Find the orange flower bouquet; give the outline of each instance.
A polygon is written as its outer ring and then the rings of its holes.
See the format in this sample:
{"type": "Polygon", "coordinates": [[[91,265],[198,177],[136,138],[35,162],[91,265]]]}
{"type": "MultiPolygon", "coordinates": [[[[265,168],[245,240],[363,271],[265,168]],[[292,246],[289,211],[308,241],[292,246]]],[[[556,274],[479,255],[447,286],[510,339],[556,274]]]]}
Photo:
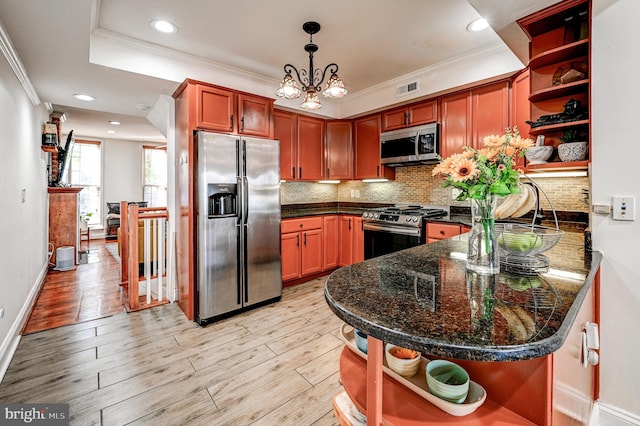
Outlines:
{"type": "Polygon", "coordinates": [[[457,188],[460,192],[456,199],[460,201],[471,199],[472,226],[467,257],[467,268],[481,274],[495,274],[499,272],[499,261],[495,228],[495,210],[498,197],[505,196],[519,192],[519,173],[516,169],[517,159],[522,157],[528,148],[533,147],[533,140],[521,137],[516,127],[512,129],[507,128],[504,135],[491,135],[484,138],[484,147],[480,149],[467,148],[461,153],[454,154],[443,160],[432,171],[433,176],[441,175],[445,181],[443,186],[457,188]]]}

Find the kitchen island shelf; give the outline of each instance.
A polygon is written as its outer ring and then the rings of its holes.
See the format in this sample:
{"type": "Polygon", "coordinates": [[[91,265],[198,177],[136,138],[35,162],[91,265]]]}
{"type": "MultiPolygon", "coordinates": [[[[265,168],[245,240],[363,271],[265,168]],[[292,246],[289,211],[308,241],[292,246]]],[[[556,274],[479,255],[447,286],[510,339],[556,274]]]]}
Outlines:
{"type": "MultiPolygon", "coordinates": [[[[571,371],[571,377],[584,372],[577,345],[584,321],[595,321],[592,315],[594,295],[598,292],[597,275],[602,258],[601,253],[584,250],[584,234],[566,231],[559,243],[544,254],[550,258],[550,271],[528,279],[529,287],[522,287],[517,274],[497,274],[491,279],[465,272],[465,259],[468,234],[462,235],[378,257],[339,269],[329,276],[325,285],[325,298],[332,311],[346,323],[368,335],[368,362],[346,349],[341,356],[341,376],[346,392],[360,411],[372,406],[366,419],[374,424],[392,420],[394,413],[414,412],[418,415],[432,416],[434,411],[430,404],[383,374],[383,342],[419,351],[428,359],[443,358],[452,360],[463,367],[487,392],[487,401],[473,413],[457,420],[463,422],[487,409],[496,408],[495,415],[507,413],[518,415],[535,424],[552,424],[551,419],[555,414],[553,391],[558,373],[553,367],[563,362],[562,373],[571,371]],[[405,407],[416,400],[422,400],[413,407],[405,407]]],[[[450,420],[424,419],[396,424],[446,424],[456,418],[438,411],[450,420]]]]}

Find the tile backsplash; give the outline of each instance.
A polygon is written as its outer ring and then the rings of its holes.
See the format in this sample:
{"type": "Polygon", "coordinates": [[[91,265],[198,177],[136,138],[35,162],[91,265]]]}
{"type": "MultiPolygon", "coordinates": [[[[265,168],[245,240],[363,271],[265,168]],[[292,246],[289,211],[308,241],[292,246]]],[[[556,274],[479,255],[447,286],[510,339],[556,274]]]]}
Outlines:
{"type": "MultiPolygon", "coordinates": [[[[295,204],[329,202],[366,202],[432,204],[463,206],[468,206],[468,201],[460,202],[453,200],[450,188],[442,188],[442,180],[438,177],[432,177],[433,165],[396,167],[396,181],[377,183],[364,183],[360,181],[349,181],[338,184],[325,184],[301,182],[287,182],[281,184],[281,204],[295,204]],[[351,197],[357,193],[360,197],[351,197]]],[[[589,177],[571,177],[543,178],[535,179],[534,175],[534,180],[547,195],[557,211],[580,212],[588,212],[588,207],[583,190],[589,190],[589,177]]],[[[543,209],[549,209],[549,204],[542,196],[541,205],[543,209]]]]}

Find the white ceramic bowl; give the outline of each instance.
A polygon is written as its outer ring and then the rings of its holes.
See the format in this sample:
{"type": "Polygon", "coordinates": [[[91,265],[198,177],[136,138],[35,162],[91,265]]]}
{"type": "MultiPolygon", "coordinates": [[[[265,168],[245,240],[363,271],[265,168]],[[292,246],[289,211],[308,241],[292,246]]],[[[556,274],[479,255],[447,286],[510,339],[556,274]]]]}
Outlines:
{"type": "Polygon", "coordinates": [[[387,364],[391,370],[404,377],[412,377],[417,373],[420,366],[421,359],[421,355],[419,352],[397,346],[388,343],[385,347],[385,357],[387,364]],[[414,357],[409,359],[393,355],[396,353],[407,352],[410,351],[414,357]]]}
{"type": "Polygon", "coordinates": [[[444,360],[433,360],[426,364],[426,379],[428,387],[431,393],[447,401],[458,403],[462,403],[466,399],[469,389],[469,375],[462,367],[452,362],[444,360]]]}
{"type": "Polygon", "coordinates": [[[529,164],[541,164],[545,163],[551,157],[554,148],[551,146],[538,146],[527,149],[525,153],[526,158],[529,160],[529,164]]]}

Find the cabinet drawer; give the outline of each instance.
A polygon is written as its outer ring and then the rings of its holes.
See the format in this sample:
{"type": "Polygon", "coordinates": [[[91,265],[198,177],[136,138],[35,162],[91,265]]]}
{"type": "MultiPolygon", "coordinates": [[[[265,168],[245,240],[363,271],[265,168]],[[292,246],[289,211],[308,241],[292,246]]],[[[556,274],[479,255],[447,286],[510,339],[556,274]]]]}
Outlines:
{"type": "Polygon", "coordinates": [[[310,217],[298,219],[286,219],[281,221],[281,233],[287,233],[307,230],[314,229],[322,229],[322,224],[323,218],[321,215],[316,217],[310,217]]]}
{"type": "Polygon", "coordinates": [[[443,239],[452,237],[460,234],[460,225],[443,224],[433,223],[427,223],[427,238],[439,239],[443,239]]]}

